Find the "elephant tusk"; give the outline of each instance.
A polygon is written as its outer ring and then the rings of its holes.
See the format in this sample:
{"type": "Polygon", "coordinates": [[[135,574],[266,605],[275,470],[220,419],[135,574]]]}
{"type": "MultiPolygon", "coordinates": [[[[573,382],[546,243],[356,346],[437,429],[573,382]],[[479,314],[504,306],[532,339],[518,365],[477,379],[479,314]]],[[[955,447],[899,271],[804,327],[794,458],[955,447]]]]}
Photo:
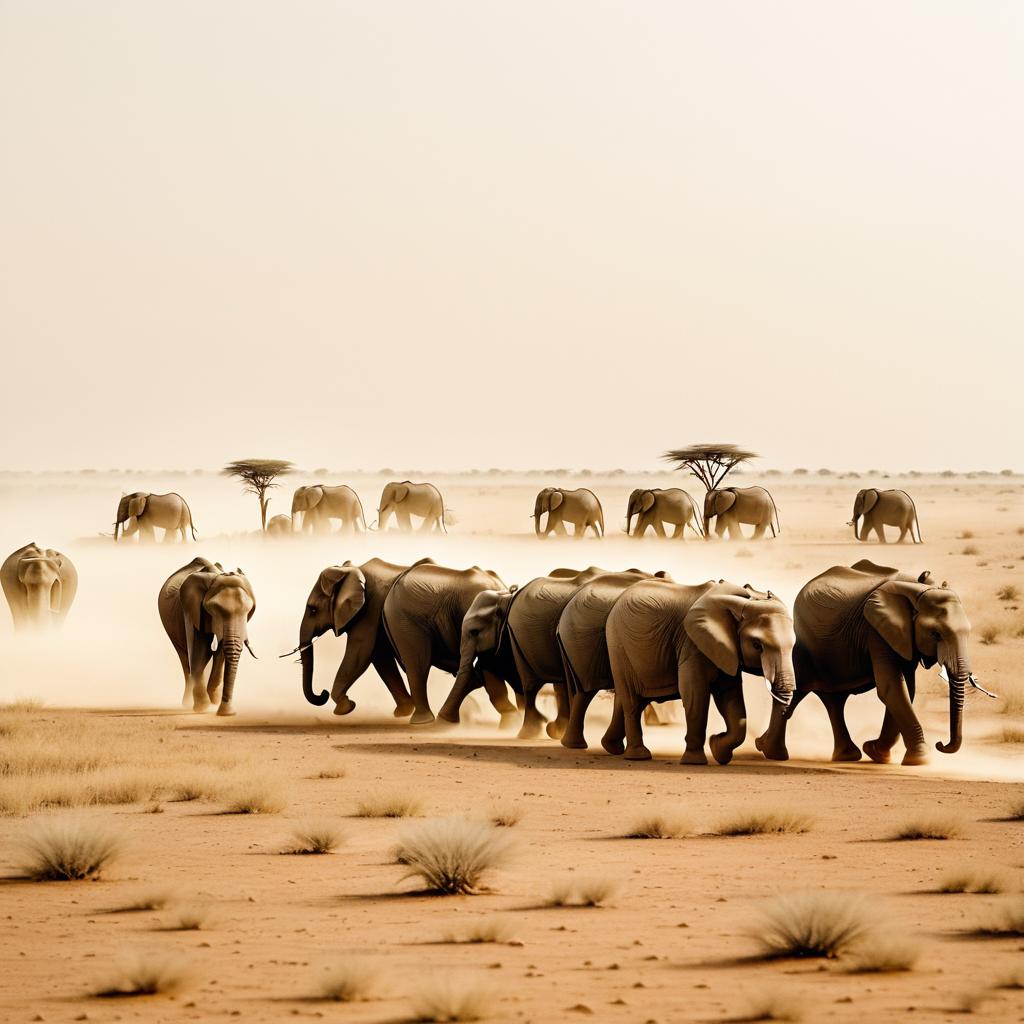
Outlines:
{"type": "Polygon", "coordinates": [[[254,653],[247,638],[244,642],[245,647],[254,659],[258,660],[257,656],[254,653]]]}
{"type": "Polygon", "coordinates": [[[287,658],[296,653],[299,653],[312,647],[315,640],[314,640],[304,645],[301,644],[292,650],[283,654],[278,656],[280,659],[287,658]]]}
{"type": "Polygon", "coordinates": [[[215,634],[211,641],[211,651],[216,652],[218,648],[219,644],[218,638],[215,634]]]}
{"type": "Polygon", "coordinates": [[[949,683],[949,676],[944,665],[940,665],[939,672],[939,676],[944,682],[949,683]]]}
{"type": "Polygon", "coordinates": [[[992,699],[998,699],[997,695],[987,690],[980,685],[974,675],[970,673],[969,678],[970,685],[992,699]]]}

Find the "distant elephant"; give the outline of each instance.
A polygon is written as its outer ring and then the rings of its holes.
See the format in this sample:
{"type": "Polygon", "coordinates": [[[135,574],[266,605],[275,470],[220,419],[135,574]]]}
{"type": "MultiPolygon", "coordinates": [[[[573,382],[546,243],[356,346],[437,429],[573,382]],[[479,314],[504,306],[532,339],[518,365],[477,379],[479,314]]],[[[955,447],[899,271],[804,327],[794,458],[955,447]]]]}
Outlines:
{"type": "MultiPolygon", "coordinates": [[[[594,567],[582,571],[555,569],[547,576],[534,579],[516,591],[485,590],[478,594],[463,619],[460,644],[462,661],[480,664],[522,692],[524,703],[524,716],[519,738],[536,738],[546,721],[537,708],[537,694],[547,683],[554,687],[558,709],[556,721],[547,723],[547,734],[553,738],[561,738],[568,720],[568,696],[562,658],[556,635],[559,619],[566,604],[583,584],[608,571],[594,567]]],[[[459,709],[470,689],[467,685],[453,688],[439,714],[442,719],[455,722],[459,721],[459,709]]]]}
{"type": "Polygon", "coordinates": [[[232,701],[239,660],[243,646],[252,654],[248,639],[247,625],[255,610],[255,597],[250,583],[241,569],[226,573],[219,564],[198,556],[169,577],[161,587],[158,597],[158,609],[163,626],[179,658],[185,678],[185,692],[181,703],[186,707],[191,693],[194,711],[200,712],[219,699],[218,716],[234,715],[232,701]],[[204,674],[213,659],[208,683],[204,686],[204,674]]]}
{"type": "Polygon", "coordinates": [[[754,525],[753,539],[760,539],[770,527],[773,538],[782,532],[778,522],[778,512],[771,494],[762,486],[717,488],[707,491],[704,502],[705,539],[709,538],[711,533],[711,520],[716,518],[715,535],[721,539],[727,530],[730,539],[743,539],[740,524],[754,525]]]}
{"type": "Polygon", "coordinates": [[[833,761],[859,761],[861,752],[848,733],[843,709],[849,696],[875,688],[886,710],[879,737],[864,744],[864,752],[877,763],[889,763],[892,747],[901,735],[906,747],[903,765],[920,765],[928,759],[923,730],[912,708],[917,664],[927,668],[941,663],[950,681],[950,739],[936,748],[945,753],[957,752],[962,743],[962,715],[966,685],[978,686],[971,672],[968,648],[970,624],[957,594],[945,585],[938,586],[927,571],[916,577],[863,560],[850,567],[836,565],[808,582],[799,593],[794,604],[796,692],[788,709],[773,707],[770,725],[755,744],[769,759],[787,760],[785,739],[787,720],[808,692],[817,692],[828,712],[835,739],[833,761]]]}
{"type": "Polygon", "coordinates": [[[326,691],[316,693],[313,689],[314,659],[313,642],[330,629],[336,636],[346,634],[346,648],[329,695],[335,701],[334,715],[349,714],[357,705],[347,697],[348,690],[372,665],[387,687],[395,702],[394,717],[408,717],[414,710],[412,701],[396,662],[395,654],[383,625],[382,616],[385,599],[393,583],[408,567],[393,564],[374,558],[356,567],[350,562],[325,568],[320,574],[307,599],[299,629],[299,650],[302,667],[302,686],[306,701],[320,707],[329,699],[326,691]]]}
{"type": "MultiPolygon", "coordinates": [[[[556,635],[563,659],[565,676],[570,696],[569,719],[561,739],[562,746],[583,750],[588,746],[583,730],[587,709],[598,691],[615,689],[605,634],[607,617],[615,603],[624,591],[639,581],[654,579],[672,581],[665,571],[653,575],[636,569],[624,572],[600,575],[581,586],[565,605],[559,620],[556,635]]],[[[612,721],[602,742],[610,753],[622,753],[621,709],[616,706],[612,721]]]]}
{"type": "Polygon", "coordinates": [[[505,682],[486,669],[479,670],[462,659],[460,645],[463,619],[477,594],[485,590],[506,590],[505,585],[496,574],[476,567],[465,570],[450,569],[426,560],[409,568],[394,581],[384,602],[383,620],[387,635],[407,678],[415,707],[411,724],[425,724],[434,721],[427,694],[427,681],[431,665],[455,675],[457,688],[468,685],[467,677],[479,671],[492,704],[504,720],[515,713],[515,706],[509,701],[505,682]]]}
{"type": "Polygon", "coordinates": [[[412,530],[411,514],[421,518],[420,532],[447,532],[443,499],[437,487],[429,483],[414,483],[403,481],[387,483],[382,492],[378,510],[379,516],[378,529],[385,530],[392,515],[396,517],[400,530],[407,531],[412,530]]]}
{"type": "Polygon", "coordinates": [[[279,514],[274,516],[267,522],[266,531],[266,536],[277,537],[283,537],[290,536],[292,532],[292,521],[291,517],[285,514],[279,514]]]}
{"type": "Polygon", "coordinates": [[[690,586],[655,580],[638,582],[623,592],[610,611],[605,630],[617,702],[623,714],[627,759],[646,760],[652,755],[644,744],[641,717],[647,703],[681,698],[686,712],[686,745],[681,764],[707,764],[704,748],[711,697],[725,721],[726,731],[710,738],[711,753],[720,764],[728,764],[746,735],[746,715],[742,679],[743,672],[764,677],[779,705],[789,705],[795,687],[792,655],[794,644],[793,621],[783,603],[769,592],[764,594],[723,581],[690,586]]]}
{"type": "Polygon", "coordinates": [[[599,500],[591,490],[584,488],[569,490],[548,487],[540,491],[536,497],[533,515],[536,536],[548,536],[551,532],[563,536],[568,534],[565,523],[574,525],[574,537],[583,537],[587,528],[591,528],[597,538],[604,535],[603,509],[599,500]],[[547,513],[547,519],[543,531],[540,524],[541,517],[547,513]]]}
{"type": "Polygon", "coordinates": [[[114,537],[116,543],[120,526],[126,524],[122,535],[127,538],[137,532],[141,541],[153,541],[155,537],[154,528],[159,527],[164,530],[164,542],[171,541],[175,532],[179,532],[181,543],[186,540],[186,530],[191,530],[193,541],[196,537],[190,509],[184,499],[176,493],[158,495],[145,492],[136,492],[121,496],[118,506],[114,537]]]}
{"type": "Polygon", "coordinates": [[[316,484],[297,488],[293,495],[291,511],[293,529],[298,529],[300,514],[303,531],[319,532],[330,529],[330,519],[340,520],[339,532],[366,532],[366,523],[361,502],[355,491],[347,485],[332,486],[316,484]]]}
{"type": "Polygon", "coordinates": [[[11,611],[15,630],[22,630],[50,625],[58,627],[62,625],[76,595],[78,583],[77,571],[68,557],[53,549],[43,549],[33,542],[11,553],[0,567],[0,582],[11,611]]]}
{"type": "Polygon", "coordinates": [[[659,489],[647,489],[637,488],[632,491],[627,506],[627,516],[626,533],[630,534],[634,515],[638,518],[633,536],[642,537],[650,527],[659,538],[667,536],[663,525],[667,524],[674,527],[672,535],[673,539],[682,538],[687,525],[699,536],[705,536],[696,504],[690,494],[681,488],[659,489]]]}
{"type": "Polygon", "coordinates": [[[900,529],[898,542],[902,543],[908,535],[915,544],[922,541],[915,502],[905,491],[898,489],[879,490],[871,488],[860,490],[856,496],[852,519],[847,525],[853,525],[855,538],[866,542],[871,532],[875,532],[881,543],[886,543],[884,527],[891,526],[900,529]],[[863,523],[858,536],[858,520],[863,516],[863,523]],[[917,528],[917,538],[913,537],[915,524],[917,528]]]}

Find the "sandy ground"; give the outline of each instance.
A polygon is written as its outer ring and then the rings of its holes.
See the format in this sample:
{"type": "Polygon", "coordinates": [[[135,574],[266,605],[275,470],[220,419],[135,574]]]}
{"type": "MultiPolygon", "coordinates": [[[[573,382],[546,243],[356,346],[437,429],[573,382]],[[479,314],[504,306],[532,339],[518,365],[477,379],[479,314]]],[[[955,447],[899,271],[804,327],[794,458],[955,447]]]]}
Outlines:
{"type": "MultiPolygon", "coordinates": [[[[128,489],[179,490],[189,498],[202,537],[198,545],[142,548],[104,541],[122,481],[100,476],[1,479],[3,553],[33,539],[71,554],[83,578],[77,604],[61,636],[24,641],[0,624],[0,696],[85,708],[132,731],[165,716],[203,748],[250,763],[285,786],[288,805],[280,815],[220,815],[217,801],[116,806],[57,813],[112,821],[131,838],[127,854],[100,882],[0,884],[0,1020],[203,1020],[234,1016],[259,1021],[309,1017],[363,1021],[409,1020],[411,995],[445,971],[466,972],[493,987],[489,1016],[521,1020],[685,1021],[743,1019],[756,997],[777,991],[802,1003],[808,1021],[958,1020],[965,997],[985,994],[972,1016],[987,1020],[1024,1021],[1024,993],[989,987],[1023,964],[1021,938],[978,940],[969,934],[1012,895],[936,895],[938,883],[959,867],[1000,870],[1015,893],[1024,885],[1024,826],[1002,820],[1011,800],[1024,797],[1023,746],[1004,739],[1024,724],[1019,710],[1022,610],[999,589],[1024,585],[1024,488],[1017,479],[893,479],[917,497],[926,544],[918,548],[857,545],[845,524],[859,480],[784,477],[765,480],[777,497],[784,533],[777,541],[727,544],[626,539],[619,524],[632,477],[579,479],[603,497],[609,534],[605,541],[537,541],[525,532],[538,478],[440,479],[455,520],[450,537],[374,535],[271,542],[250,534],[256,504],[216,477],[132,480],[128,489]],[[788,601],[817,571],[869,555],[917,572],[926,568],[958,589],[975,625],[976,673],[1002,700],[970,696],[964,750],[919,769],[827,763],[831,742],[825,714],[812,698],[802,705],[791,730],[792,762],[770,765],[747,743],[730,767],[682,768],[680,725],[647,730],[656,760],[641,764],[500,734],[488,709],[457,730],[414,729],[388,719],[380,681],[368,675],[353,690],[357,711],[341,721],[302,702],[298,666],[274,656],[292,648],[305,595],[323,564],[375,555],[402,562],[427,555],[454,567],[479,563],[518,583],[559,565],[666,568],[681,582],[721,577],[771,588],[788,601]],[[248,571],[258,598],[250,636],[260,660],[244,662],[237,688],[238,717],[230,722],[178,712],[181,673],[156,617],[155,596],[162,579],[197,552],[248,571]],[[353,817],[358,799],[379,790],[417,793],[425,815],[486,815],[495,806],[520,808],[514,859],[491,878],[491,893],[457,899],[415,896],[389,852],[408,823],[353,817]],[[899,934],[924,944],[918,967],[905,975],[858,975],[839,962],[751,962],[760,908],[775,894],[803,888],[851,890],[899,934]],[[183,952],[197,967],[195,988],[175,997],[110,1000],[88,998],[119,955],[131,950],[183,952]],[[808,834],[730,838],[710,834],[733,810],[800,806],[816,818],[808,834]],[[378,998],[342,1006],[310,1001],[324,967],[358,957],[379,968],[378,998]],[[134,895],[156,885],[210,906],[210,925],[199,931],[165,931],[173,912],[109,913],[134,895]],[[325,858],[280,856],[295,825],[310,817],[337,819],[347,841],[325,858]],[[608,906],[594,909],[541,907],[554,885],[570,877],[610,877],[620,888],[608,906]],[[934,810],[962,818],[964,839],[894,843],[885,836],[915,815],[934,810]],[[696,835],[662,842],[615,838],[648,809],[678,811],[691,821],[696,835]],[[496,915],[511,920],[517,945],[441,944],[446,928],[496,915]],[[342,765],[342,778],[313,777],[342,765]]],[[[943,737],[944,705],[940,681],[927,674],[918,701],[930,740],[943,737]]],[[[32,820],[0,817],[0,874],[15,874],[18,840],[32,820]]],[[[863,741],[877,728],[882,708],[871,694],[850,701],[853,735],[863,741]]],[[[750,735],[759,733],[770,709],[761,681],[748,681],[750,735]]],[[[326,638],[318,644],[318,681],[328,684],[344,642],[326,638]]],[[[382,480],[354,480],[370,510],[382,480]]],[[[440,675],[431,686],[435,707],[447,688],[440,675]]],[[[603,705],[588,733],[597,742],[603,705]]]]}

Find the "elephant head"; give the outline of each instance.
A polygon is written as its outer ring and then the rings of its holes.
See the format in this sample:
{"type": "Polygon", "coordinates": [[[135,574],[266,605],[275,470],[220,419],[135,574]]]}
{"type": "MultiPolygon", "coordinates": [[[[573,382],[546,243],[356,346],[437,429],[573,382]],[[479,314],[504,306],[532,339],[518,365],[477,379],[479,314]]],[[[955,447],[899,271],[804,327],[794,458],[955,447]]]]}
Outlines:
{"type": "Polygon", "coordinates": [[[197,572],[190,575],[182,585],[180,595],[186,626],[202,636],[212,636],[224,655],[224,678],[222,699],[219,714],[232,714],[231,704],[239,660],[243,646],[248,647],[247,624],[255,612],[255,597],[250,583],[241,568],[231,572],[197,572]]]}
{"type": "Polygon", "coordinates": [[[785,605],[770,592],[763,594],[750,590],[748,596],[737,595],[731,588],[722,589],[714,588],[693,604],[684,619],[684,629],[697,648],[726,676],[736,676],[741,670],[764,677],[774,700],[784,707],[791,703],[795,687],[795,674],[792,660],[795,637],[792,619],[785,605]]]}
{"type": "Polygon", "coordinates": [[[402,483],[389,483],[384,488],[381,496],[380,505],[378,509],[378,528],[383,530],[398,505],[405,501],[409,494],[409,485],[402,483]]]}
{"type": "Polygon", "coordinates": [[[122,524],[126,523],[132,518],[137,518],[144,513],[149,494],[143,492],[133,492],[135,493],[122,495],[119,502],[115,524],[114,542],[118,539],[119,529],[122,524]]]}
{"type": "Polygon", "coordinates": [[[53,552],[41,551],[37,554],[27,555],[19,560],[17,567],[18,580],[25,589],[28,612],[32,620],[39,624],[54,620],[50,617],[61,613],[63,598],[63,585],[58,557],[53,552]]]}
{"type": "Polygon", "coordinates": [[[627,535],[631,532],[632,520],[634,515],[638,516],[643,513],[650,511],[656,500],[653,492],[648,489],[637,488],[631,492],[627,506],[627,520],[626,531],[627,535]]]}
{"type": "Polygon", "coordinates": [[[926,669],[940,663],[948,676],[950,695],[950,733],[948,743],[936,743],[938,751],[955,754],[962,744],[962,715],[967,683],[977,686],[971,671],[969,652],[970,623],[957,594],[944,584],[938,587],[926,572],[915,582],[889,581],[876,588],[865,604],[864,617],[899,657],[908,662],[919,661],[926,669]]]}
{"type": "Polygon", "coordinates": [[[466,684],[479,658],[496,652],[501,641],[513,595],[510,590],[483,590],[473,600],[463,619],[460,642],[460,661],[454,689],[459,689],[466,684]]]}
{"type": "Polygon", "coordinates": [[[321,572],[308,597],[300,625],[299,638],[303,693],[307,701],[316,706],[324,706],[329,696],[327,691],[313,692],[314,659],[313,642],[330,628],[336,636],[345,631],[364,607],[366,599],[366,578],[361,569],[346,561],[342,566],[329,566],[321,572]]]}
{"type": "Polygon", "coordinates": [[[861,489],[856,496],[851,524],[854,529],[855,539],[859,539],[858,528],[858,522],[861,517],[865,515],[873,509],[879,498],[879,493],[877,489],[872,488],[870,489],[861,489]]]}
{"type": "Polygon", "coordinates": [[[704,502],[704,526],[706,539],[710,535],[711,525],[711,519],[727,512],[732,508],[737,499],[735,491],[731,489],[713,489],[706,492],[704,502]]]}
{"type": "Polygon", "coordinates": [[[550,513],[559,508],[564,500],[564,492],[557,488],[544,488],[537,494],[533,516],[535,523],[535,535],[540,536],[541,532],[540,525],[541,516],[547,513],[550,521],[550,513]]]}
{"type": "Polygon", "coordinates": [[[324,497],[322,485],[313,485],[311,486],[302,486],[296,489],[293,495],[291,510],[292,524],[293,529],[297,529],[297,513],[302,513],[304,522],[307,515],[317,507],[324,497]]]}

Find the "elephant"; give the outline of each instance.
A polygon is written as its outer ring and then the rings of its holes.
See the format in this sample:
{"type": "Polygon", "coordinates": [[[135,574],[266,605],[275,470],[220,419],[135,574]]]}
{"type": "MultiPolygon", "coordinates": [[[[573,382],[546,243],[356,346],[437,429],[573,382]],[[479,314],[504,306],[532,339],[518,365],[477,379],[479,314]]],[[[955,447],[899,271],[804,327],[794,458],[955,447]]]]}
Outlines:
{"type": "Polygon", "coordinates": [[[185,678],[185,690],[181,704],[186,707],[191,693],[194,712],[200,712],[219,699],[218,716],[235,715],[232,702],[239,660],[243,646],[255,657],[249,644],[247,624],[255,612],[255,599],[252,586],[242,570],[224,571],[221,565],[198,556],[170,576],[163,584],[158,595],[158,609],[163,626],[179,658],[185,678]],[[212,659],[208,683],[204,686],[204,674],[212,659]]]}
{"type": "Polygon", "coordinates": [[[794,605],[796,690],[789,708],[773,707],[769,726],[755,744],[770,760],[788,759],[785,739],[787,720],[808,692],[816,692],[828,711],[834,737],[833,761],[858,761],[862,754],[848,732],[843,711],[849,695],[875,689],[886,709],[879,737],[864,744],[864,751],[876,763],[889,763],[894,742],[902,735],[906,750],[903,765],[920,765],[928,759],[923,730],[913,710],[917,665],[929,668],[939,663],[948,677],[950,692],[950,733],[948,742],[935,744],[942,753],[955,753],[962,743],[962,712],[967,684],[981,689],[972,674],[968,646],[971,626],[957,594],[945,584],[938,586],[927,571],[916,577],[863,560],[851,566],[834,566],[808,582],[798,594],[794,605]]]}
{"type": "MultiPolygon", "coordinates": [[[[614,690],[614,685],[605,633],[606,620],[614,604],[625,590],[639,581],[653,579],[671,581],[671,577],[662,570],[654,575],[634,569],[623,572],[599,575],[581,586],[565,605],[558,623],[556,635],[561,653],[570,701],[569,718],[560,741],[564,747],[584,750],[587,746],[583,730],[587,709],[599,690],[614,690]]],[[[612,722],[602,742],[610,753],[622,753],[620,708],[616,707],[612,722]],[[616,743],[613,738],[617,733],[619,737],[616,743]]]]}
{"type": "MultiPolygon", "coordinates": [[[[460,642],[460,656],[463,663],[476,663],[509,682],[523,694],[524,715],[519,738],[535,738],[546,723],[536,706],[538,692],[548,683],[554,687],[558,709],[556,721],[547,723],[547,734],[554,739],[562,737],[568,718],[568,696],[561,653],[556,637],[558,622],[565,605],[583,584],[608,571],[593,566],[585,570],[555,569],[547,576],[536,578],[515,591],[484,590],[475,597],[463,620],[460,642]]],[[[458,722],[460,706],[470,690],[465,686],[452,690],[439,715],[443,720],[458,722]]]]}
{"type": "Polygon", "coordinates": [[[286,537],[291,535],[292,531],[292,518],[284,514],[274,515],[267,523],[266,530],[266,535],[272,537],[286,537]]]}
{"type": "Polygon", "coordinates": [[[294,493],[291,506],[292,528],[298,530],[300,513],[303,532],[330,530],[330,519],[340,520],[339,532],[366,532],[366,523],[361,502],[355,491],[347,485],[331,486],[317,484],[297,488],[294,493]]]}
{"type": "Polygon", "coordinates": [[[574,537],[582,538],[587,528],[591,528],[597,537],[603,537],[605,527],[601,502],[591,490],[584,488],[569,490],[548,487],[541,490],[536,497],[533,515],[536,537],[546,537],[552,532],[562,536],[567,535],[566,521],[574,526],[574,537]],[[546,512],[547,518],[543,531],[540,524],[541,518],[546,512]]]}
{"type": "Polygon", "coordinates": [[[666,537],[664,523],[673,526],[672,539],[682,538],[687,525],[699,536],[705,536],[697,507],[691,495],[681,488],[659,489],[649,489],[637,488],[632,491],[627,506],[626,534],[630,534],[633,516],[638,517],[632,536],[643,537],[648,528],[652,528],[658,537],[666,537]]]}
{"type": "Polygon", "coordinates": [[[711,520],[716,518],[715,535],[721,539],[727,530],[730,539],[743,539],[740,524],[754,525],[753,539],[760,539],[770,527],[774,538],[781,532],[776,505],[771,495],[763,486],[715,488],[707,491],[704,502],[705,539],[709,539],[711,532],[711,520]]]}
{"type": "Polygon", "coordinates": [[[648,703],[682,698],[686,716],[685,750],[681,758],[682,764],[707,765],[704,748],[711,697],[725,721],[725,732],[711,736],[709,744],[716,762],[727,765],[746,735],[746,715],[741,674],[746,673],[764,677],[775,700],[783,707],[791,702],[795,686],[793,661],[794,635],[793,621],[784,604],[769,592],[763,593],[722,581],[691,586],[656,580],[636,582],[622,593],[608,614],[605,632],[616,697],[623,716],[626,760],[647,760],[652,756],[643,741],[641,715],[648,703]]]}
{"type": "Polygon", "coordinates": [[[396,517],[400,530],[407,531],[412,529],[410,515],[422,518],[419,532],[447,532],[444,503],[440,492],[436,486],[430,483],[413,483],[407,480],[400,482],[391,482],[385,485],[381,495],[378,511],[379,517],[378,527],[381,531],[386,529],[392,515],[396,517]]]}
{"type": "Polygon", "coordinates": [[[350,688],[372,664],[395,701],[394,717],[403,718],[413,714],[413,704],[397,664],[394,652],[383,625],[382,616],[385,599],[395,580],[409,568],[374,558],[356,567],[350,561],[325,568],[319,575],[307,599],[299,628],[299,646],[291,654],[300,653],[303,693],[307,701],[315,706],[323,706],[329,697],[326,691],[316,693],[313,689],[314,661],[313,641],[329,630],[347,637],[344,653],[329,696],[335,701],[334,715],[347,715],[357,706],[347,695],[350,688]]]}
{"type": "Polygon", "coordinates": [[[427,724],[434,720],[427,693],[428,674],[432,665],[456,676],[455,688],[460,689],[468,685],[470,676],[479,671],[492,704],[502,717],[504,726],[517,709],[509,700],[505,682],[485,668],[479,669],[462,659],[460,643],[463,619],[477,594],[486,590],[506,591],[505,585],[496,574],[476,567],[464,570],[450,569],[425,560],[404,571],[393,583],[384,602],[383,620],[387,635],[407,678],[414,706],[411,724],[427,724]]]}
{"type": "Polygon", "coordinates": [[[119,527],[124,524],[123,536],[128,537],[137,532],[141,541],[155,540],[154,526],[164,529],[164,542],[171,541],[175,532],[180,533],[181,543],[186,540],[186,530],[191,530],[193,541],[196,535],[190,510],[184,499],[177,493],[158,495],[145,492],[136,492],[120,496],[114,527],[114,541],[118,540],[119,527]]]}
{"type": "Polygon", "coordinates": [[[15,630],[62,625],[74,601],[78,585],[77,571],[69,558],[56,550],[41,548],[33,542],[11,553],[0,567],[0,581],[11,612],[15,630]]]}
{"type": "Polygon", "coordinates": [[[880,490],[873,488],[859,490],[855,500],[852,519],[847,525],[853,525],[855,538],[865,542],[873,530],[881,543],[886,543],[884,526],[898,527],[900,531],[898,542],[903,543],[908,534],[914,543],[923,543],[915,502],[905,491],[898,489],[880,490]],[[862,516],[863,522],[858,537],[858,521],[862,516]],[[913,537],[915,524],[917,528],[917,538],[913,537]]]}

